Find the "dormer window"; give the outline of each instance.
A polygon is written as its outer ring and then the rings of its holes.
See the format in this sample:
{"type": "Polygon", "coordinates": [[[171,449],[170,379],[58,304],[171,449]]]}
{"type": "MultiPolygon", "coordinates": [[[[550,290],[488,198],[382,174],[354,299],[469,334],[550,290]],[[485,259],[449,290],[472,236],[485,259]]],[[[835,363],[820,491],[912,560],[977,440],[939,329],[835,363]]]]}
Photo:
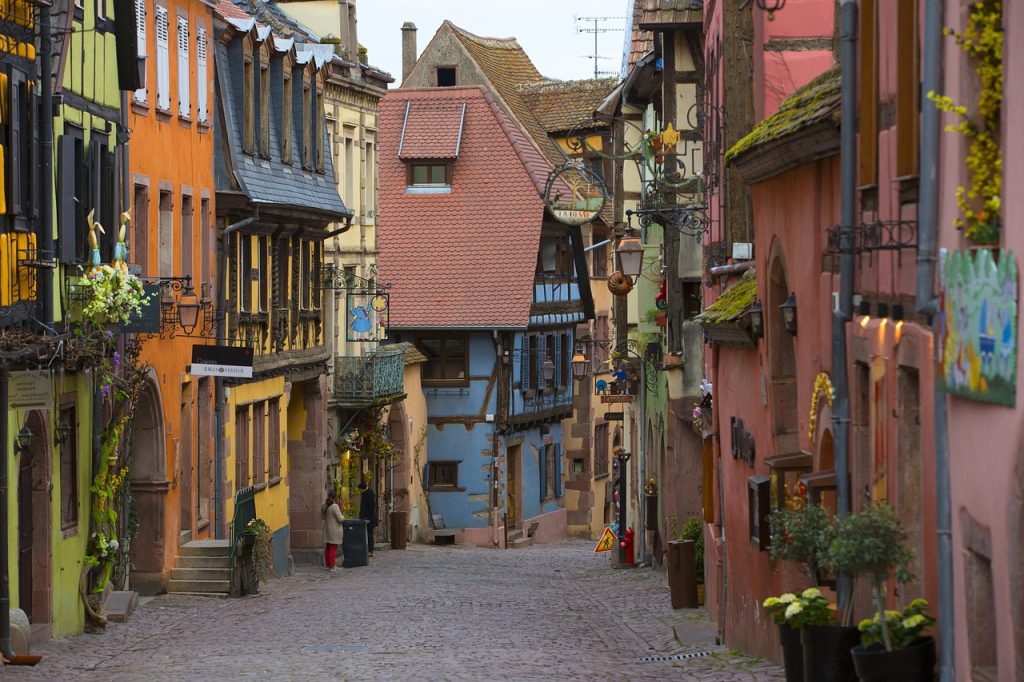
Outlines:
{"type": "Polygon", "coordinates": [[[452,169],[452,162],[435,161],[431,162],[417,162],[408,164],[407,189],[412,190],[421,190],[425,193],[434,192],[443,192],[451,190],[452,169]]]}
{"type": "Polygon", "coordinates": [[[270,158],[270,139],[269,132],[270,110],[270,42],[273,38],[268,38],[261,47],[259,53],[259,79],[258,83],[259,93],[258,109],[259,113],[259,155],[264,158],[270,158]]]}
{"type": "Polygon", "coordinates": [[[312,89],[310,72],[306,68],[303,75],[302,104],[302,122],[301,124],[303,145],[302,168],[311,170],[313,163],[312,134],[311,128],[312,126],[312,89]]]}
{"type": "Polygon", "coordinates": [[[243,133],[243,152],[250,155],[255,154],[255,113],[256,103],[254,95],[254,71],[252,42],[247,39],[244,43],[243,64],[243,96],[242,101],[244,128],[243,133]]]}
{"type": "Polygon", "coordinates": [[[282,111],[281,148],[282,161],[286,164],[292,164],[292,130],[293,120],[292,111],[293,103],[292,94],[291,61],[286,56],[282,69],[283,80],[282,87],[282,111]]]}

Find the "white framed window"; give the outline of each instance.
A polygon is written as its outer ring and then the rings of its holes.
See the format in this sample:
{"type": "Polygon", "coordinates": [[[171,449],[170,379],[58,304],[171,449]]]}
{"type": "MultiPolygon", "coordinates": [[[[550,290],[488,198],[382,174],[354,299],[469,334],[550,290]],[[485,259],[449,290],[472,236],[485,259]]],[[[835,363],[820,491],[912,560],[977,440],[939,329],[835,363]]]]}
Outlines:
{"type": "Polygon", "coordinates": [[[197,24],[196,29],[197,84],[197,107],[196,116],[199,123],[205,125],[208,121],[208,98],[207,31],[205,24],[197,24]]]}
{"type": "Polygon", "coordinates": [[[167,7],[157,5],[155,9],[155,16],[157,83],[157,108],[166,111],[170,111],[169,76],[169,28],[168,23],[169,19],[167,7]]]}
{"type": "MultiPolygon", "coordinates": [[[[138,56],[144,63],[147,56],[147,27],[146,0],[135,0],[137,43],[138,56]]],[[[146,69],[144,69],[142,87],[135,91],[133,95],[134,100],[142,103],[146,103],[148,99],[148,91],[146,85],[146,69]]]]}
{"type": "Polygon", "coordinates": [[[177,50],[178,68],[177,73],[178,95],[178,111],[180,117],[190,118],[191,114],[190,87],[190,50],[188,17],[180,15],[177,18],[177,50]]]}

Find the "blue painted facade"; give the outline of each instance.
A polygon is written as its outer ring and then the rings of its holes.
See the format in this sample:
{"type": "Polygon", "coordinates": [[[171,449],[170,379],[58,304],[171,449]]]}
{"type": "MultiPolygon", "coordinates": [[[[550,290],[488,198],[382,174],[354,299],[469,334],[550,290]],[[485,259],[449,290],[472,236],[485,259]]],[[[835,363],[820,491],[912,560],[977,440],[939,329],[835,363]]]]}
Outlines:
{"type": "Polygon", "coordinates": [[[481,529],[474,539],[483,545],[483,538],[501,538],[503,528],[525,529],[534,518],[563,508],[563,471],[562,420],[571,415],[574,389],[571,362],[575,344],[575,325],[592,316],[589,289],[580,290],[576,252],[582,255],[582,243],[574,229],[552,223],[542,230],[529,315],[521,329],[435,330],[403,330],[401,340],[412,341],[429,359],[424,369],[423,383],[428,415],[427,456],[421,472],[431,514],[443,516],[447,528],[481,529]]]}

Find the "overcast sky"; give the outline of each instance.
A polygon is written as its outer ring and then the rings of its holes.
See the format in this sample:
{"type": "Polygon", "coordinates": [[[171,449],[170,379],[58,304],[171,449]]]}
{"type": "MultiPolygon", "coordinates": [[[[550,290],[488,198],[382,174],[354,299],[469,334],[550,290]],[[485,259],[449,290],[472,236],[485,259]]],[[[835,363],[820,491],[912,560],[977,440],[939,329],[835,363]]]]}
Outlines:
{"type": "Polygon", "coordinates": [[[633,0],[357,0],[358,41],[368,49],[369,63],[392,74],[397,81],[391,87],[397,87],[401,78],[401,25],[410,20],[417,26],[417,50],[421,53],[445,18],[476,35],[492,37],[515,37],[544,76],[561,80],[593,78],[595,61],[586,57],[594,55],[594,33],[579,33],[578,28],[594,28],[595,22],[577,21],[576,17],[620,17],[596,23],[599,29],[620,29],[613,32],[597,34],[599,56],[608,58],[598,60],[599,69],[618,76],[621,67],[625,17],[633,0]]]}

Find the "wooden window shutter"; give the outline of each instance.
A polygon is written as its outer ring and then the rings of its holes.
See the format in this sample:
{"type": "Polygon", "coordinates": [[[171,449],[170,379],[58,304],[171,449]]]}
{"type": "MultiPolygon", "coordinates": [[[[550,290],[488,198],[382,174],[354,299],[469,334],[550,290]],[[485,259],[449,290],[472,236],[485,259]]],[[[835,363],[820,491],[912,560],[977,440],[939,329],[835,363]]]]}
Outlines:
{"type": "Polygon", "coordinates": [[[554,340],[554,351],[553,355],[554,371],[552,383],[556,387],[561,385],[562,369],[562,356],[561,335],[556,334],[553,338],[554,340]]]}
{"type": "Polygon", "coordinates": [[[527,391],[531,389],[530,380],[530,363],[531,365],[530,349],[528,341],[528,337],[522,335],[521,340],[520,365],[520,385],[522,391],[527,391]]]}
{"type": "Polygon", "coordinates": [[[187,16],[177,16],[177,49],[178,69],[177,73],[178,95],[178,108],[179,116],[189,117],[191,112],[190,89],[190,58],[189,35],[189,25],[187,16]]]}
{"type": "Polygon", "coordinates": [[[59,226],[58,234],[60,261],[67,263],[76,261],[77,205],[75,193],[76,153],[76,138],[68,135],[61,135],[58,141],[58,181],[57,194],[59,198],[59,210],[58,214],[59,226]]]}
{"type": "Polygon", "coordinates": [[[547,463],[548,449],[546,445],[541,445],[539,449],[539,500],[542,504],[545,500],[547,487],[547,463]]]}
{"type": "Polygon", "coordinates": [[[21,126],[23,115],[24,103],[22,99],[24,95],[23,88],[25,77],[20,71],[11,68],[8,89],[9,98],[8,115],[9,146],[8,150],[9,158],[7,167],[9,171],[6,178],[7,190],[7,208],[9,214],[19,215],[28,207],[23,206],[22,184],[26,181],[21,172],[24,162],[22,144],[22,134],[31,134],[31,131],[22,131],[21,126]]]}
{"type": "Polygon", "coordinates": [[[196,30],[197,76],[197,110],[196,115],[198,123],[205,124],[208,120],[208,77],[207,54],[207,31],[205,25],[199,24],[196,30]]]}
{"type": "Polygon", "coordinates": [[[558,498],[562,497],[563,493],[562,482],[562,461],[561,444],[555,444],[553,450],[554,450],[555,464],[555,479],[554,483],[555,497],[558,498]]]}
{"type": "Polygon", "coordinates": [[[536,360],[538,389],[543,389],[547,387],[547,381],[544,375],[544,363],[547,358],[547,337],[541,334],[538,338],[538,342],[536,360]]]}
{"type": "Polygon", "coordinates": [[[157,84],[157,108],[166,111],[170,109],[169,78],[169,45],[168,8],[158,5],[155,12],[156,20],[155,24],[156,40],[157,84]]]}
{"type": "Polygon", "coordinates": [[[147,25],[146,0],[135,0],[136,25],[137,41],[137,51],[138,57],[143,63],[142,73],[143,79],[142,87],[134,91],[133,96],[135,101],[143,103],[147,102],[148,98],[148,91],[145,77],[146,73],[144,66],[148,50],[147,41],[147,25]]]}

